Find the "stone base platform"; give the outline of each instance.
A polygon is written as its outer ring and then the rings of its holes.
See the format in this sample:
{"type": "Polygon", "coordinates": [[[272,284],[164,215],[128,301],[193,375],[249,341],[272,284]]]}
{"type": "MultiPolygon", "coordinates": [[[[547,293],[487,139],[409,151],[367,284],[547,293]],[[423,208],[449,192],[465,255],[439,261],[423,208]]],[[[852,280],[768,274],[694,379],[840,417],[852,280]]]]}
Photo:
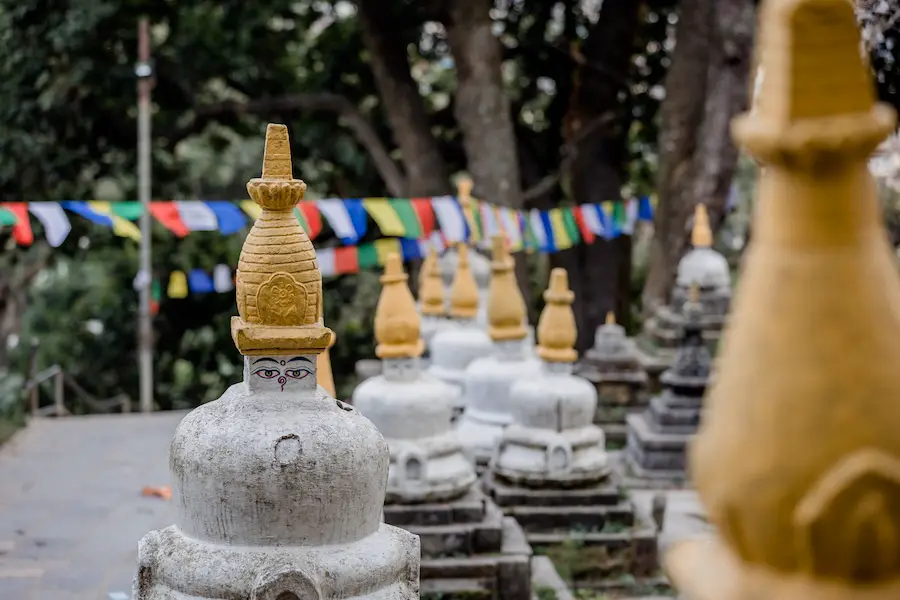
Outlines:
{"type": "Polygon", "coordinates": [[[674,349],[648,349],[645,342],[641,342],[639,338],[635,340],[636,354],[641,366],[646,372],[648,376],[648,392],[652,394],[658,393],[661,389],[660,378],[663,372],[670,368],[674,362],[676,353],[674,349]]]}
{"type": "Polygon", "coordinates": [[[612,451],[624,449],[627,443],[627,427],[626,420],[628,415],[641,413],[650,406],[645,402],[636,403],[628,406],[616,405],[605,405],[598,402],[597,408],[594,419],[594,424],[601,428],[605,435],[606,449],[612,451]]]}
{"type": "Polygon", "coordinates": [[[655,431],[649,422],[647,413],[628,415],[628,441],[619,461],[624,485],[629,488],[642,489],[679,489],[687,486],[687,447],[694,434],[681,432],[663,432],[655,431]]]}
{"type": "Polygon", "coordinates": [[[581,578],[586,582],[593,580],[600,581],[616,574],[634,577],[647,577],[658,573],[657,546],[657,529],[648,515],[641,514],[630,499],[622,493],[617,481],[610,480],[591,486],[576,489],[528,488],[510,484],[487,472],[483,478],[484,488],[507,516],[515,518],[525,532],[528,541],[537,553],[551,555],[569,552],[577,547],[577,561],[583,565],[581,578]]]}
{"type": "Polygon", "coordinates": [[[521,528],[514,519],[504,516],[501,510],[477,488],[473,488],[467,495],[453,502],[407,505],[393,504],[384,506],[385,522],[404,528],[420,537],[422,560],[420,573],[421,587],[420,598],[439,600],[531,600],[531,575],[530,562],[532,551],[521,528]]]}

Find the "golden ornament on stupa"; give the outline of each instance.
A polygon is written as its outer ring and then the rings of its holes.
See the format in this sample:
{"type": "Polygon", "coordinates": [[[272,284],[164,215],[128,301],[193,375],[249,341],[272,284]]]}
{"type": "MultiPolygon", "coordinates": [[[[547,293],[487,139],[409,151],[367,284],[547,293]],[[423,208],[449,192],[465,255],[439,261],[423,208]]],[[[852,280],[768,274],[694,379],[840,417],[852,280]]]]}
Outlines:
{"type": "Polygon", "coordinates": [[[433,247],[422,265],[420,278],[419,293],[422,314],[430,316],[444,316],[446,311],[444,301],[444,288],[436,251],[433,247]]]}
{"type": "Polygon", "coordinates": [[[494,235],[492,239],[492,275],[489,286],[488,299],[488,333],[493,341],[510,341],[524,339],[528,334],[525,324],[527,313],[525,302],[516,280],[514,259],[509,253],[505,235],[494,235]]]}
{"type": "Polygon", "coordinates": [[[317,356],[317,383],[327,391],[331,396],[336,398],[336,390],[330,358],[330,350],[334,345],[336,341],[336,335],[332,332],[330,341],[327,348],[317,356]]]}
{"type": "Polygon", "coordinates": [[[231,329],[233,339],[239,351],[245,355],[319,354],[330,345],[332,332],[323,325],[322,304],[322,282],[313,245],[292,211],[304,194],[307,185],[301,180],[293,179],[288,131],[285,125],[269,124],[267,128],[262,177],[250,180],[247,185],[250,196],[263,209],[243,244],[236,276],[236,293],[239,316],[232,318],[231,329]]]}
{"type": "Polygon", "coordinates": [[[381,359],[404,358],[415,358],[421,356],[424,351],[424,343],[420,336],[420,318],[416,310],[415,300],[408,286],[408,275],[404,272],[400,255],[392,252],[386,260],[384,272],[380,279],[383,287],[376,308],[374,323],[375,338],[377,343],[376,356],[381,359]]]}
{"type": "Polygon", "coordinates": [[[706,205],[698,203],[695,207],[694,218],[691,239],[692,246],[695,248],[708,248],[712,246],[713,240],[706,205]]]}
{"type": "Polygon", "coordinates": [[[762,0],[758,34],[760,68],[764,73],[754,110],[733,122],[734,138],[763,163],[753,221],[753,239],[744,256],[740,282],[719,357],[716,377],[707,397],[701,427],[690,449],[690,473],[719,537],[676,544],[666,558],[666,570],[679,591],[692,600],[896,600],[900,595],[900,370],[900,283],[866,158],[897,124],[894,110],[877,102],[870,68],[860,50],[860,36],[852,4],[846,0],[762,0]]]}
{"type": "Polygon", "coordinates": [[[569,288],[567,271],[563,268],[554,268],[551,272],[548,288],[543,294],[546,304],[540,316],[536,333],[538,343],[536,351],[537,355],[546,362],[560,362],[567,363],[576,362],[578,355],[574,348],[577,340],[577,328],[572,306],[574,299],[574,294],[569,288]]]}
{"type": "Polygon", "coordinates": [[[605,324],[608,325],[615,325],[616,323],[615,315],[613,311],[608,311],[606,314],[605,320],[605,324]]]}
{"type": "Polygon", "coordinates": [[[459,319],[474,319],[478,312],[479,295],[476,280],[470,268],[468,257],[469,249],[464,243],[458,243],[457,248],[457,264],[450,290],[450,316],[459,319]]]}

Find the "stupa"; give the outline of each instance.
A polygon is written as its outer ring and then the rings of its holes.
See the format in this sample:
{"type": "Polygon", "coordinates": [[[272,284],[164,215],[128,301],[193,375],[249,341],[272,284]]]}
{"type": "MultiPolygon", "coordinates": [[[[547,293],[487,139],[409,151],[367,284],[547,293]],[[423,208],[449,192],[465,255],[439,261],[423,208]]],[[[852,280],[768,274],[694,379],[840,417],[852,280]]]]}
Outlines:
{"type": "Polygon", "coordinates": [[[518,525],[486,498],[476,483],[476,474],[451,426],[451,411],[462,391],[456,386],[445,383],[423,372],[418,362],[424,346],[420,336],[420,319],[398,253],[388,257],[382,281],[383,286],[375,317],[376,353],[383,362],[383,374],[367,380],[356,388],[353,399],[355,407],[375,424],[386,438],[391,450],[391,462],[384,513],[385,522],[403,527],[420,536],[422,555],[422,582],[430,593],[449,592],[460,593],[466,586],[460,563],[470,569],[476,565],[485,573],[498,599],[529,599],[530,581],[529,559],[531,552],[518,525]]]}
{"type": "Polygon", "coordinates": [[[382,506],[389,465],[389,449],[376,427],[353,408],[329,396],[317,383],[316,358],[328,348],[332,334],[322,321],[322,284],[314,247],[292,213],[307,186],[292,176],[287,127],[268,125],[262,178],[250,180],[247,191],[263,209],[244,243],[237,273],[237,303],[240,316],[232,318],[231,335],[244,360],[244,381],[231,386],[221,398],[191,411],[180,423],[171,446],[170,463],[176,519],[174,526],[147,534],[140,543],[133,597],[137,600],[219,600],[227,598],[274,600],[339,597],[418,599],[419,543],[415,534],[382,523],[382,506]]]}
{"type": "Polygon", "coordinates": [[[704,342],[702,320],[703,308],[700,304],[698,286],[694,283],[688,303],[684,307],[685,317],[682,340],[673,366],[660,376],[664,391],[651,399],[649,407],[643,413],[627,415],[628,433],[625,466],[630,475],[629,484],[633,487],[678,487],[685,483],[688,444],[695,434],[700,423],[703,396],[709,383],[711,368],[711,357],[704,342]]]}
{"type": "Polygon", "coordinates": [[[682,336],[681,330],[684,320],[683,308],[687,300],[691,285],[695,283],[699,286],[699,301],[702,307],[701,324],[704,339],[711,352],[715,353],[730,307],[731,297],[731,281],[730,268],[726,258],[712,248],[713,238],[705,205],[696,204],[691,240],[692,247],[679,262],[676,278],[669,304],[658,307],[646,321],[637,345],[642,364],[652,379],[651,385],[655,390],[657,377],[670,366],[682,336]]]}
{"type": "MultiPolygon", "coordinates": [[[[465,372],[470,363],[493,352],[493,345],[489,336],[475,321],[479,304],[479,298],[476,283],[468,264],[469,250],[467,246],[460,244],[458,248],[458,259],[449,297],[450,306],[449,311],[452,325],[442,329],[433,336],[430,346],[431,361],[427,373],[445,382],[456,386],[463,392],[465,372]]],[[[465,406],[465,397],[461,394],[454,409],[454,420],[462,414],[465,406]]]]}
{"type": "Polygon", "coordinates": [[[427,375],[418,362],[425,346],[420,335],[420,318],[415,309],[415,302],[409,289],[399,254],[390,254],[381,280],[383,287],[376,309],[375,320],[376,354],[383,362],[382,374],[362,382],[353,392],[353,406],[374,423],[387,440],[391,451],[391,463],[386,499],[387,504],[395,503],[449,500],[463,495],[476,480],[474,469],[465,456],[451,423],[453,406],[458,405],[459,388],[427,375]]]}
{"type": "Polygon", "coordinates": [[[493,353],[471,362],[465,372],[464,383],[465,411],[459,421],[458,430],[463,445],[480,470],[486,467],[505,428],[513,422],[509,393],[510,387],[514,382],[532,377],[541,370],[541,364],[529,350],[525,323],[526,306],[516,281],[514,259],[510,256],[504,236],[493,237],[493,272],[488,300],[489,334],[493,344],[493,353]]]}
{"type": "Polygon", "coordinates": [[[593,383],[597,392],[598,399],[594,422],[604,430],[609,448],[622,448],[626,440],[626,414],[643,411],[647,404],[647,391],[648,377],[642,366],[633,340],[627,337],[624,327],[616,323],[614,314],[609,312],[603,325],[597,328],[593,347],[587,350],[583,358],[576,366],[575,373],[593,383]]]}
{"type": "Polygon", "coordinates": [[[733,136],[764,165],[758,176],[752,240],[742,259],[741,282],[718,359],[715,379],[707,397],[703,422],[690,450],[690,476],[718,534],[674,545],[666,559],[666,572],[685,597],[697,600],[745,600],[768,598],[787,600],[892,600],[900,596],[900,369],[900,281],[866,158],[896,127],[896,113],[890,106],[876,102],[871,70],[862,48],[853,3],[843,0],[764,0],[760,6],[757,55],[765,75],[754,110],[733,122],[733,136]]]}
{"type": "Polygon", "coordinates": [[[539,373],[511,384],[508,403],[515,420],[504,430],[484,479],[486,489],[505,512],[516,517],[533,545],[551,546],[565,543],[576,529],[582,530],[585,544],[601,551],[608,560],[620,561],[628,574],[647,577],[656,569],[655,529],[651,522],[637,518],[634,505],[620,491],[614,480],[610,480],[611,466],[602,430],[593,423],[597,400],[596,390],[590,382],[572,374],[577,355],[574,347],[577,337],[574,313],[571,307],[574,297],[568,286],[566,270],[557,268],[551,272],[550,283],[544,294],[546,305],[539,320],[537,353],[543,368],[539,373]]]}
{"type": "Polygon", "coordinates": [[[444,288],[441,276],[436,250],[432,248],[423,263],[420,271],[419,284],[419,310],[421,314],[421,335],[425,345],[425,351],[430,354],[430,341],[438,331],[453,326],[453,322],[447,319],[447,311],[444,299],[444,288]]]}

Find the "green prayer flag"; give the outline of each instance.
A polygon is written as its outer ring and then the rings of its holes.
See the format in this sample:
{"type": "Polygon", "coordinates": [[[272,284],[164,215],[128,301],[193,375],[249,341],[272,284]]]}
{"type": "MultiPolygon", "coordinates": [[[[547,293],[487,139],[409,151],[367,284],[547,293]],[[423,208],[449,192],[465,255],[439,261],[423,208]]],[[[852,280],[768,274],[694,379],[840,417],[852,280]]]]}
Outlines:
{"type": "Polygon", "coordinates": [[[132,221],[138,220],[143,213],[143,207],[141,203],[136,201],[123,201],[121,202],[113,202],[110,204],[113,214],[127,220],[132,221]]]}
{"type": "Polygon", "coordinates": [[[570,206],[562,208],[562,212],[563,220],[568,237],[573,245],[581,243],[582,240],[580,230],[578,226],[577,221],[573,213],[574,208],[570,206]]]}
{"type": "Polygon", "coordinates": [[[395,199],[389,199],[389,203],[396,213],[404,228],[406,238],[417,239],[423,237],[422,227],[417,214],[409,199],[405,198],[399,198],[395,199]]]}
{"type": "Polygon", "coordinates": [[[14,213],[4,208],[0,208],[0,225],[9,226],[13,226],[17,223],[17,219],[14,213]]]}
{"type": "Polygon", "coordinates": [[[359,268],[361,269],[374,267],[378,265],[378,257],[376,249],[373,243],[366,243],[358,246],[358,260],[359,268]]]}

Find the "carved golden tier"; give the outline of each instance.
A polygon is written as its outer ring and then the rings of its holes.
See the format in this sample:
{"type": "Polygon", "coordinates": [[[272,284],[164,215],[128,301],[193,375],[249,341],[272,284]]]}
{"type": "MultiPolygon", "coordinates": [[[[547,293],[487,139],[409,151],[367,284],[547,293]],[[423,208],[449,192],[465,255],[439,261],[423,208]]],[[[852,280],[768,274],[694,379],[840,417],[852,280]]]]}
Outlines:
{"type": "Polygon", "coordinates": [[[375,355],[382,359],[401,358],[413,358],[421,356],[424,350],[424,343],[420,336],[420,318],[416,310],[415,301],[408,286],[408,275],[404,272],[400,255],[392,252],[388,257],[383,275],[380,279],[383,286],[376,308],[374,323],[375,336],[377,343],[375,355]]]}
{"type": "Polygon", "coordinates": [[[893,110],[875,103],[870,70],[860,52],[860,39],[852,4],[846,0],[764,0],[760,14],[759,55],[764,75],[756,109],[734,122],[735,137],[766,165],[758,180],[752,242],[745,255],[739,287],[721,347],[716,378],[707,398],[702,427],[689,452],[694,483],[720,537],[714,541],[681,543],[673,548],[665,565],[678,589],[693,600],[884,600],[900,598],[900,370],[900,281],[865,158],[896,125],[893,110]]]}
{"type": "Polygon", "coordinates": [[[477,283],[469,265],[468,255],[469,249],[464,243],[458,243],[457,248],[457,266],[450,289],[450,316],[459,319],[474,319],[478,312],[478,306],[479,300],[477,283]]]}
{"type": "Polygon", "coordinates": [[[422,314],[430,316],[444,316],[446,311],[444,303],[444,291],[443,282],[438,262],[436,250],[432,247],[422,266],[422,272],[420,277],[419,294],[422,314]]]}
{"type": "Polygon", "coordinates": [[[510,256],[505,236],[497,235],[492,238],[492,275],[489,288],[488,305],[489,336],[495,341],[510,341],[524,339],[528,335],[525,323],[527,315],[525,302],[516,280],[514,259],[510,256]]]}
{"type": "Polygon", "coordinates": [[[562,268],[554,268],[551,272],[548,288],[543,295],[546,303],[539,320],[537,330],[538,345],[536,350],[538,357],[547,362],[576,362],[578,355],[574,348],[577,338],[577,329],[572,306],[574,299],[574,293],[569,289],[567,271],[562,268]]]}
{"type": "Polygon", "coordinates": [[[321,309],[322,295],[321,277],[313,245],[293,214],[294,207],[303,197],[306,187],[304,182],[292,178],[289,140],[286,126],[271,124],[267,126],[263,177],[249,181],[247,187],[252,199],[263,208],[245,240],[240,256],[236,279],[236,291],[239,316],[232,319],[232,337],[241,353],[247,355],[272,355],[302,353],[317,354],[328,348],[332,332],[323,326],[321,309]]]}
{"type": "Polygon", "coordinates": [[[709,221],[708,213],[705,205],[701,204],[695,205],[694,221],[691,239],[693,248],[708,248],[712,246],[713,239],[709,221]]]}

